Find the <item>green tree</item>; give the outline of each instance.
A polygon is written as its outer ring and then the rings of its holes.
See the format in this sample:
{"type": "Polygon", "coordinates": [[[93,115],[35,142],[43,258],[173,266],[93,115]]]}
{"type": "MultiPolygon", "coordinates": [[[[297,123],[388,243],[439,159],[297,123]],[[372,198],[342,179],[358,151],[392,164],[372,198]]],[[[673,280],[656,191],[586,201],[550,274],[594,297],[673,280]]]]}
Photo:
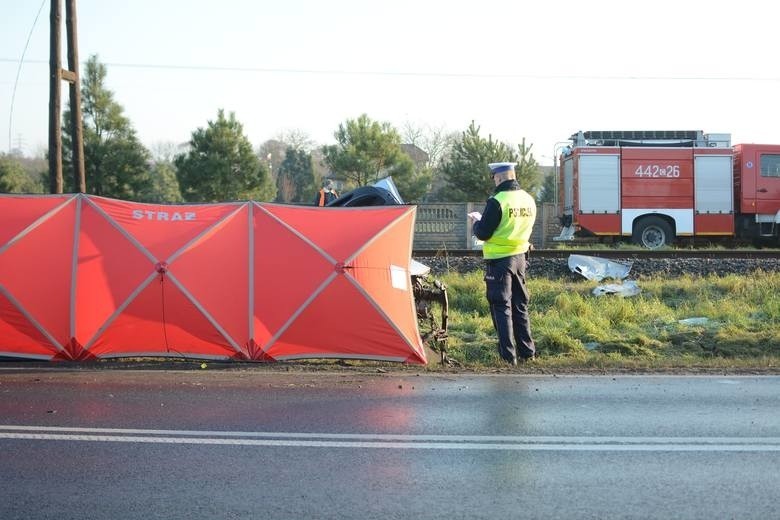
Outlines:
{"type": "Polygon", "coordinates": [[[423,200],[430,189],[432,178],[432,170],[426,166],[422,166],[414,169],[412,175],[398,178],[397,180],[394,175],[393,180],[397,187],[404,201],[408,203],[419,203],[423,200]]]}
{"type": "Polygon", "coordinates": [[[295,149],[291,147],[286,150],[284,159],[280,165],[277,174],[277,200],[281,202],[288,202],[309,203],[314,196],[316,189],[311,154],[302,149],[295,149]]]}
{"type": "Polygon", "coordinates": [[[557,185],[556,187],[556,180],[554,170],[544,174],[543,182],[539,194],[537,198],[537,202],[544,203],[551,203],[555,202],[557,185]]]}
{"type": "Polygon", "coordinates": [[[214,202],[234,200],[244,200],[271,201],[275,196],[275,187],[271,180],[267,165],[262,162],[253,151],[252,146],[243,132],[243,127],[232,112],[225,118],[224,110],[220,109],[216,120],[208,122],[207,128],[199,128],[192,133],[188,152],[176,156],[174,163],[177,169],[177,176],[182,195],[185,200],[195,202],[214,202]]]}
{"type": "Polygon", "coordinates": [[[154,203],[178,203],[183,201],[176,175],[176,170],[172,163],[168,161],[157,161],[152,166],[150,172],[151,181],[148,187],[139,193],[138,200],[143,202],[154,203]]]}
{"type": "Polygon", "coordinates": [[[499,141],[494,141],[490,134],[487,139],[480,136],[480,128],[472,121],[470,125],[453,144],[449,158],[445,159],[440,168],[441,175],[446,180],[448,200],[454,202],[483,201],[493,193],[495,186],[490,176],[487,165],[492,162],[514,161],[516,158],[511,148],[499,141]]]}
{"type": "MultiPolygon", "coordinates": [[[[151,181],[149,169],[150,154],[140,142],[129,120],[123,113],[123,107],[114,100],[113,92],[104,85],[107,74],[106,66],[98,61],[97,55],[92,55],[86,63],[81,90],[86,187],[88,193],[122,199],[136,200],[141,192],[148,191],[151,181]]],[[[72,171],[71,150],[70,144],[72,140],[69,111],[65,111],[63,129],[63,159],[64,169],[72,171]]],[[[64,175],[64,183],[66,191],[75,192],[73,175],[64,175]]]]}
{"type": "Polygon", "coordinates": [[[538,193],[541,180],[539,166],[531,152],[532,145],[526,145],[525,138],[517,147],[517,152],[508,144],[493,139],[491,135],[486,138],[480,137],[480,128],[472,121],[469,127],[453,144],[449,157],[442,162],[439,171],[446,183],[447,200],[454,202],[472,202],[484,200],[493,194],[495,185],[489,173],[488,164],[494,162],[517,162],[516,175],[521,187],[533,195],[538,193]]]}
{"type": "Polygon", "coordinates": [[[517,160],[516,175],[517,179],[521,187],[530,194],[537,198],[540,194],[542,187],[543,174],[540,166],[536,160],[531,150],[533,145],[527,145],[524,137],[521,142],[517,146],[517,154],[513,160],[517,160]]]}
{"type": "Polygon", "coordinates": [[[0,192],[7,193],[42,193],[44,189],[43,183],[41,178],[36,179],[26,171],[23,164],[18,160],[9,155],[0,154],[0,192]]]}
{"type": "Polygon", "coordinates": [[[337,178],[354,187],[370,184],[383,177],[392,176],[404,200],[412,200],[416,194],[409,191],[415,189],[414,172],[414,164],[407,154],[402,151],[399,133],[388,123],[373,122],[365,113],[355,120],[348,120],[339,126],[338,130],[334,135],[338,144],[322,147],[325,162],[337,178]]]}

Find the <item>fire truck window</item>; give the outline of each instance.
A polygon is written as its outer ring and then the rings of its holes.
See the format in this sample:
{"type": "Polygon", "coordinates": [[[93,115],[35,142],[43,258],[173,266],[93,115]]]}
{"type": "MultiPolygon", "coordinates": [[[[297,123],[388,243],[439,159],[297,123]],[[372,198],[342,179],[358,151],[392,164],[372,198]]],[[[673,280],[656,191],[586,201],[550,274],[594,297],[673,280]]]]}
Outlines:
{"type": "Polygon", "coordinates": [[[771,155],[767,154],[765,155],[761,155],[760,171],[761,177],[780,177],[780,155],[771,155]]]}

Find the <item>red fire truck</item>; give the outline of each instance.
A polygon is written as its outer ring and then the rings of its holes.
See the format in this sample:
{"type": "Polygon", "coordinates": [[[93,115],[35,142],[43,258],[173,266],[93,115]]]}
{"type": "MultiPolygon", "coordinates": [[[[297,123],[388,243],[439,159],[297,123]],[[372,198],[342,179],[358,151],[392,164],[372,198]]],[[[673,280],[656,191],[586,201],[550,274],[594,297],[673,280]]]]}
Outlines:
{"type": "Polygon", "coordinates": [[[674,242],[679,237],[730,237],[777,240],[780,227],[780,145],[740,144],[731,146],[729,134],[705,134],[701,131],[589,131],[575,133],[560,155],[559,180],[559,204],[563,229],[559,240],[571,239],[575,236],[627,237],[648,248],[657,248],[674,242]]]}

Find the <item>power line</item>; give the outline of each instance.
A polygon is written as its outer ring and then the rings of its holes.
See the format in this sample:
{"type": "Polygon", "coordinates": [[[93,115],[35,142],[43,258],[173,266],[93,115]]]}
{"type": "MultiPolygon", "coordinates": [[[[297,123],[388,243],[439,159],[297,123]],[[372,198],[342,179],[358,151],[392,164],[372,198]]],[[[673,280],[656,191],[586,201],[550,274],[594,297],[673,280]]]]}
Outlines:
{"type": "MultiPolygon", "coordinates": [[[[275,68],[228,66],[161,64],[127,63],[115,62],[105,62],[106,66],[121,68],[185,71],[233,72],[246,73],[273,73],[323,75],[348,75],[450,78],[553,80],[589,80],[654,81],[757,81],[780,82],[780,77],[738,76],[675,76],[653,75],[599,75],[545,74],[504,74],[482,73],[394,71],[333,69],[275,68]]],[[[48,63],[42,60],[29,60],[28,63],[48,63]]],[[[8,62],[13,60],[0,57],[0,62],[8,62]]]]}
{"type": "Polygon", "coordinates": [[[9,141],[8,150],[11,151],[12,137],[12,131],[13,113],[16,91],[25,55],[31,39],[32,34],[37,23],[40,14],[47,0],[43,0],[34,20],[26,41],[19,63],[12,93],[9,117],[9,141]]]}

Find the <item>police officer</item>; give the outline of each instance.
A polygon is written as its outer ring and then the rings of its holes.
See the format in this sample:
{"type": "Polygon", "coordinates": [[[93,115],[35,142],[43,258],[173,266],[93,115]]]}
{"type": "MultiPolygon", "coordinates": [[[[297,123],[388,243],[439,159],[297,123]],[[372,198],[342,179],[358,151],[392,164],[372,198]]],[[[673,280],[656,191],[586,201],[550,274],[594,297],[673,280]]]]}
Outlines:
{"type": "Polygon", "coordinates": [[[473,221],[473,232],[477,238],[484,241],[483,252],[485,267],[486,296],[489,303],[492,320],[498,337],[499,351],[502,358],[512,365],[535,358],[536,349],[531,335],[528,311],[529,294],[525,282],[526,256],[530,246],[529,241],[536,215],[536,205],[532,196],[520,188],[515,175],[515,163],[509,162],[489,163],[490,172],[496,185],[495,193],[488,199],[482,215],[476,212],[469,214],[473,221]]]}

